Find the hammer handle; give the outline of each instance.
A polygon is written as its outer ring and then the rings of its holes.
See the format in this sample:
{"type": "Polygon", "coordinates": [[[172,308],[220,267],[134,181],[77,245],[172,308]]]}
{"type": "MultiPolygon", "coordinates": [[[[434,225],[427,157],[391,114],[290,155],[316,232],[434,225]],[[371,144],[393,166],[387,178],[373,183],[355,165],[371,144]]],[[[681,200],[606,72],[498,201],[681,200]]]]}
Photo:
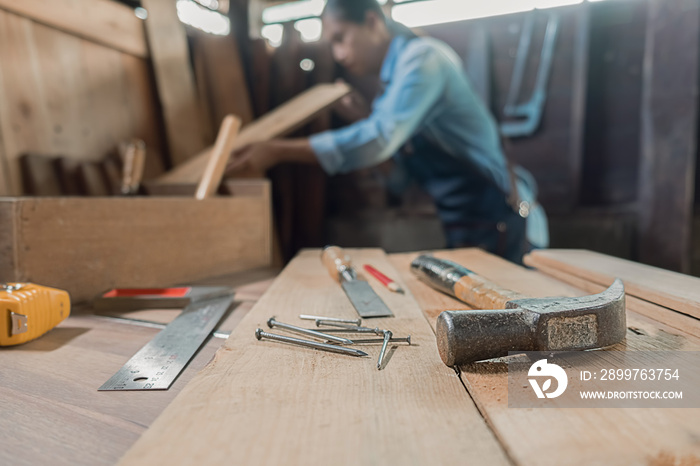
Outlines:
{"type": "Polygon", "coordinates": [[[329,246],[323,249],[321,257],[322,262],[327,269],[331,277],[337,281],[356,279],[356,273],[352,265],[351,257],[341,248],[337,246],[329,246]]]}
{"type": "Polygon", "coordinates": [[[526,296],[510,290],[505,289],[456,263],[426,255],[421,255],[411,263],[412,272],[430,285],[439,290],[451,295],[477,309],[505,309],[506,303],[513,300],[526,298],[526,296]]]}

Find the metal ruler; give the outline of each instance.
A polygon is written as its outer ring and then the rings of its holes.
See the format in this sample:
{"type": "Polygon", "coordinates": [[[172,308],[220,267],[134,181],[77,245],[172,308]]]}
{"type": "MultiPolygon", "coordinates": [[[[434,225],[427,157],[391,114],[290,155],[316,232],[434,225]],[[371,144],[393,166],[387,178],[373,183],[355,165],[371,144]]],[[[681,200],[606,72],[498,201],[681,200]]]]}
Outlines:
{"type": "Polygon", "coordinates": [[[233,301],[233,294],[211,300],[194,303],[186,307],[179,316],[134,355],[120,370],[99,388],[100,391],[141,390],[167,390],[219,322],[233,301]]]}

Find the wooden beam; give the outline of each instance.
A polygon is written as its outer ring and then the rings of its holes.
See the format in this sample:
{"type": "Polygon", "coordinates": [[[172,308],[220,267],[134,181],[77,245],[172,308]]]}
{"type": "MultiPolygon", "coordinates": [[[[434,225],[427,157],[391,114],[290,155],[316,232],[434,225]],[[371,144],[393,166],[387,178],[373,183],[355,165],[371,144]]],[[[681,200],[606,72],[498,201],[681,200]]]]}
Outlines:
{"type": "Polygon", "coordinates": [[[148,50],[142,20],[135,16],[133,9],[113,1],[103,0],[53,0],[49,1],[41,0],[0,0],[0,8],[54,28],[59,29],[82,38],[143,58],[148,58],[148,50]]]}
{"type": "MultiPolygon", "coordinates": [[[[671,309],[654,304],[648,301],[637,298],[627,293],[625,298],[628,309],[649,318],[670,326],[678,330],[689,333],[700,338],[700,319],[689,319],[688,316],[678,313],[671,309]]],[[[535,265],[529,261],[530,266],[534,267],[539,271],[562,282],[583,290],[591,294],[596,294],[605,291],[608,287],[567,272],[550,265],[540,264],[535,265]]]]}
{"type": "Polygon", "coordinates": [[[209,104],[211,117],[214,127],[220,125],[226,115],[232,114],[238,116],[244,125],[250,123],[253,119],[253,112],[243,62],[240,56],[235,36],[217,36],[188,28],[188,34],[193,38],[195,59],[199,62],[200,72],[197,76],[197,85],[201,90],[200,95],[204,95],[209,104]]]}
{"type": "Polygon", "coordinates": [[[210,142],[208,136],[209,132],[203,123],[203,112],[198,100],[193,71],[191,67],[190,58],[185,28],[177,16],[176,3],[172,0],[143,0],[141,5],[148,10],[148,17],[146,21],[146,28],[159,97],[162,108],[171,161],[175,165],[183,163],[206,147],[210,142]]]}
{"type": "Polygon", "coordinates": [[[195,199],[202,200],[212,196],[217,192],[222,180],[224,172],[241,125],[241,121],[238,117],[231,115],[227,115],[223,121],[218,136],[207,165],[203,177],[198,186],[195,195],[195,199]]]}
{"type": "MultiPolygon", "coordinates": [[[[435,349],[435,337],[413,298],[392,293],[376,282],[369,282],[395,314],[395,318],[372,320],[370,325],[391,329],[398,336],[412,335],[415,345],[396,347],[383,371],[375,369],[379,346],[364,346],[371,358],[357,358],[267,341],[257,341],[253,333],[273,315],[281,321],[304,325],[297,315],[304,313],[318,313],[329,316],[352,317],[357,315],[340,286],[331,279],[320,260],[320,250],[304,251],[288,265],[259,302],[241,322],[208,367],[198,375],[121,460],[122,465],[163,463],[186,464],[195,461],[202,464],[315,464],[329,462],[336,464],[510,464],[503,451],[452,370],[443,365],[435,349]]],[[[370,263],[393,277],[399,277],[381,250],[350,251],[356,264],[370,263]]]]}
{"type": "MultiPolygon", "coordinates": [[[[508,407],[508,365],[502,360],[492,360],[461,367],[461,377],[471,395],[516,465],[566,464],[662,464],[675,461],[682,464],[686,461],[691,463],[698,454],[698,446],[694,439],[700,435],[700,425],[693,410],[653,408],[647,409],[564,409],[558,408],[536,409],[514,409],[508,407]]],[[[589,294],[532,270],[528,270],[476,249],[435,252],[436,256],[457,262],[505,287],[534,297],[555,296],[577,296],[589,294]]],[[[616,351],[697,351],[700,347],[700,338],[633,312],[628,307],[627,323],[630,328],[625,341],[609,349],[616,351]]],[[[392,262],[434,326],[437,315],[442,311],[450,309],[464,309],[464,305],[420,282],[410,271],[409,263],[418,253],[392,255],[392,262]]],[[[677,315],[689,321],[693,318],[677,315]]]]}
{"type": "MultiPolygon", "coordinates": [[[[268,140],[286,135],[301,127],[321,112],[350,92],[350,87],[346,84],[322,84],[306,91],[259,119],[243,128],[235,144],[234,148],[242,147],[248,144],[268,140]]],[[[167,173],[157,179],[158,184],[198,184],[208,162],[211,149],[210,147],[190,160],[167,173]]]]}
{"type": "Polygon", "coordinates": [[[113,287],[152,287],[167,286],[271,264],[271,213],[269,183],[259,182],[264,187],[260,196],[222,197],[204,200],[164,198],[6,198],[0,201],[0,278],[0,282],[32,281],[70,291],[72,302],[89,301],[98,293],[113,287]]]}
{"type": "Polygon", "coordinates": [[[525,264],[535,267],[547,266],[573,275],[603,286],[610,286],[615,278],[621,278],[625,284],[627,294],[676,311],[700,319],[700,278],[693,277],[586,250],[536,250],[525,257],[525,264]]]}
{"type": "Polygon", "coordinates": [[[641,154],[639,182],[639,260],[647,264],[687,273],[690,267],[690,247],[694,192],[695,161],[697,149],[700,16],[698,2],[693,0],[679,0],[670,2],[662,0],[649,0],[643,75],[641,154]]]}

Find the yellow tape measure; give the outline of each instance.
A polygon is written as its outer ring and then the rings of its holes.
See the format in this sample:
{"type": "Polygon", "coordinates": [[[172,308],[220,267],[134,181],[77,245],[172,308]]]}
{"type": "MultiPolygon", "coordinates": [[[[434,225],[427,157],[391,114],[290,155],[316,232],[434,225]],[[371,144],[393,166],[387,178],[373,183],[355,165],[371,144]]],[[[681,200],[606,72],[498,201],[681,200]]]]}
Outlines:
{"type": "Polygon", "coordinates": [[[68,317],[70,313],[70,300],[69,295],[66,291],[29,283],[6,283],[0,285],[0,346],[10,346],[24,343],[37,338],[46,333],[68,317]]]}

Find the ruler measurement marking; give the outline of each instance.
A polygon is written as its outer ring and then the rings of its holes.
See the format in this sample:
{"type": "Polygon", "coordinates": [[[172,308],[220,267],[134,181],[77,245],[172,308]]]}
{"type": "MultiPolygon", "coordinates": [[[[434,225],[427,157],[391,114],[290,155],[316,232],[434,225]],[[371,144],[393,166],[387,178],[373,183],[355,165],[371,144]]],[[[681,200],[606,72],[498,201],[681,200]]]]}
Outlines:
{"type": "Polygon", "coordinates": [[[168,389],[216,326],[230,306],[234,296],[229,295],[210,300],[194,303],[185,308],[179,316],[142,348],[116,373],[97,390],[163,390],[168,389]]]}

